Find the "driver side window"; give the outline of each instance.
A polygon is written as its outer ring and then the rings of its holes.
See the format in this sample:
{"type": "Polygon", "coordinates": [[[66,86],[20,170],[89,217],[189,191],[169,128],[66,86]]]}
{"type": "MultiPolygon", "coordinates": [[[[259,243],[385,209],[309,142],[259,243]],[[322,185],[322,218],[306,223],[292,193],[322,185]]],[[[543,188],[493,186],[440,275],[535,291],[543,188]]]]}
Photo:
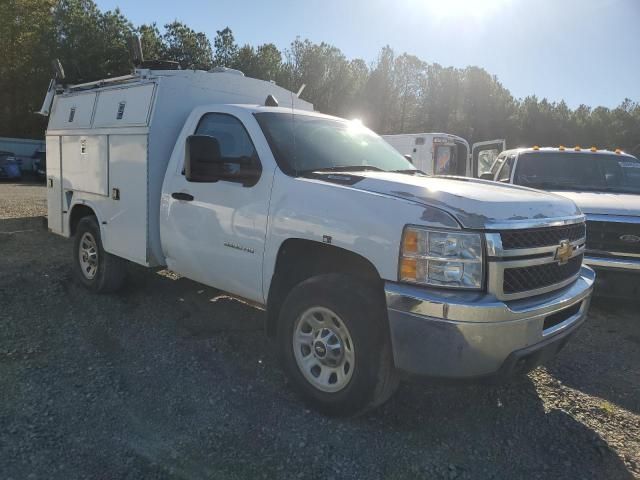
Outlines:
{"type": "Polygon", "coordinates": [[[512,169],[515,159],[515,155],[512,155],[507,158],[502,167],[498,176],[497,181],[505,183],[509,183],[511,176],[512,169]]]}
{"type": "Polygon", "coordinates": [[[196,135],[205,135],[213,137],[219,142],[221,159],[248,159],[257,158],[257,153],[249,136],[242,123],[236,118],[230,115],[218,113],[210,113],[203,116],[195,132],[196,135]]]}

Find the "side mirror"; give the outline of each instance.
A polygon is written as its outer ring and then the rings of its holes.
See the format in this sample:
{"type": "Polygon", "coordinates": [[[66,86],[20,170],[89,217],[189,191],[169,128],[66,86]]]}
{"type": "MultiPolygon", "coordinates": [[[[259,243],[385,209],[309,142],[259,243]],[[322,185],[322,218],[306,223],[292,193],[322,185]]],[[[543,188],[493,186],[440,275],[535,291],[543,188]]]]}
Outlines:
{"type": "Polygon", "coordinates": [[[494,176],[493,174],[489,172],[484,172],[486,173],[482,173],[479,177],[480,179],[493,181],[494,180],[494,176]]]}
{"type": "Polygon", "coordinates": [[[407,154],[404,155],[404,156],[409,162],[413,164],[413,160],[411,155],[407,154]]]}
{"type": "Polygon", "coordinates": [[[256,184],[261,174],[261,169],[257,159],[246,157],[222,157],[219,141],[215,137],[204,135],[192,135],[187,137],[186,144],[184,171],[186,180],[190,182],[216,182],[221,180],[232,182],[241,183],[245,186],[252,186],[256,184]]]}

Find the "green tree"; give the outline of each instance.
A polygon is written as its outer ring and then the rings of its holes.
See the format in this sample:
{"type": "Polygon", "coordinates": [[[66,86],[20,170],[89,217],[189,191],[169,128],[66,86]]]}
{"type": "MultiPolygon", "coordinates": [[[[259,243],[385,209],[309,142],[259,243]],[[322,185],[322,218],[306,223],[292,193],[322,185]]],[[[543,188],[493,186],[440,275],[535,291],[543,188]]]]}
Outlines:
{"type": "Polygon", "coordinates": [[[306,83],[302,97],[314,104],[317,110],[350,118],[358,117],[379,133],[442,131],[458,134],[471,141],[502,137],[511,145],[575,145],[619,148],[640,153],[640,103],[627,98],[614,108],[581,106],[572,110],[564,101],[554,102],[533,96],[517,99],[493,76],[480,67],[455,68],[427,62],[406,53],[398,55],[387,45],[369,67],[362,59],[349,59],[335,46],[298,38],[282,54],[272,42],[257,46],[246,45],[239,49],[229,26],[218,32],[214,40],[215,51],[206,35],[176,21],[166,25],[161,33],[155,23],[134,27],[118,9],[102,12],[92,0],[0,0],[0,135],[41,137],[47,120],[32,114],[39,108],[51,74],[50,61],[59,57],[67,75],[66,84],[126,74],[132,67],[126,40],[135,32],[140,35],[145,59],[175,60],[184,68],[210,69],[214,65],[228,66],[242,70],[249,77],[273,81],[295,92],[306,83]]]}
{"type": "Polygon", "coordinates": [[[240,70],[247,76],[264,80],[274,80],[279,76],[282,65],[282,56],[280,52],[274,44],[264,44],[255,49],[249,45],[245,45],[238,50],[230,67],[240,70]]]}
{"type": "Polygon", "coordinates": [[[54,5],[54,0],[6,0],[0,2],[0,59],[0,136],[33,137],[42,137],[46,123],[45,119],[34,114],[39,108],[50,77],[50,64],[54,51],[52,47],[55,41],[53,25],[50,10],[54,5]]]}
{"type": "Polygon", "coordinates": [[[177,61],[182,69],[198,69],[209,70],[213,64],[213,56],[211,44],[204,33],[195,31],[179,21],[175,21],[165,26],[165,32],[162,38],[166,48],[167,59],[177,61]]]}
{"type": "Polygon", "coordinates": [[[153,23],[149,25],[144,24],[137,28],[137,32],[140,38],[143,54],[145,60],[161,60],[167,58],[167,48],[156,24],[153,23]]]}
{"type": "Polygon", "coordinates": [[[368,126],[369,126],[379,133],[402,133],[400,132],[395,132],[389,120],[391,116],[390,112],[397,103],[395,92],[395,76],[394,65],[395,55],[392,49],[387,45],[381,51],[377,59],[376,63],[372,66],[370,75],[364,89],[365,106],[364,107],[365,114],[364,119],[368,126]]]}
{"type": "Polygon", "coordinates": [[[415,56],[404,53],[396,58],[394,62],[395,97],[397,97],[397,103],[392,122],[393,128],[401,132],[410,131],[415,131],[418,125],[418,115],[417,104],[422,92],[426,67],[426,63],[415,56]]]}
{"type": "Polygon", "coordinates": [[[238,47],[236,43],[232,32],[230,28],[226,27],[225,29],[216,32],[216,36],[214,40],[215,54],[214,61],[215,65],[219,66],[228,67],[232,65],[238,52],[238,47]]]}
{"type": "Polygon", "coordinates": [[[307,85],[301,97],[313,102],[318,110],[332,114],[346,114],[345,105],[349,103],[354,93],[350,75],[350,66],[349,62],[339,49],[326,43],[316,44],[308,40],[301,40],[297,38],[285,53],[286,61],[281,70],[278,83],[296,92],[303,84],[307,85]]]}

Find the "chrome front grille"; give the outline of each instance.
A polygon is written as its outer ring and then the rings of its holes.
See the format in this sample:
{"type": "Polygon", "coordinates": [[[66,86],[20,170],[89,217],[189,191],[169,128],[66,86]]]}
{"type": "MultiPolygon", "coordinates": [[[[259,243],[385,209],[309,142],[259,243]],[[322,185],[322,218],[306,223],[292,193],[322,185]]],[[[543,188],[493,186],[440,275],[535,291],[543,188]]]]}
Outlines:
{"type": "Polygon", "coordinates": [[[577,255],[564,264],[560,264],[556,262],[530,266],[526,267],[508,268],[504,270],[503,288],[503,292],[507,294],[519,293],[550,286],[561,282],[576,275],[580,270],[582,262],[582,255],[577,255]]]}
{"type": "Polygon", "coordinates": [[[488,257],[487,267],[488,275],[488,290],[501,300],[508,300],[528,297],[545,293],[564,287],[574,281],[579,275],[585,248],[586,229],[583,217],[577,217],[557,226],[502,230],[485,234],[487,243],[488,257]]]}
{"type": "Polygon", "coordinates": [[[588,251],[607,256],[640,256],[640,238],[640,223],[631,223],[607,221],[597,221],[588,219],[587,224],[588,233],[587,240],[587,247],[588,251]]]}
{"type": "Polygon", "coordinates": [[[584,223],[577,224],[551,227],[505,231],[501,232],[501,238],[503,249],[513,249],[532,248],[558,245],[560,241],[566,239],[572,242],[584,238],[586,234],[586,228],[584,223]]]}

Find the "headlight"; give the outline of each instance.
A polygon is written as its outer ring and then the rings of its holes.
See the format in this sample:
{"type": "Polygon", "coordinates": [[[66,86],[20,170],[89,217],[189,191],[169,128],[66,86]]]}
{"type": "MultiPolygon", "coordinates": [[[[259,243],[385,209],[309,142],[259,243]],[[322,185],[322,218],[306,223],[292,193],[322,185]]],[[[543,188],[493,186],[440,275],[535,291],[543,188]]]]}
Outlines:
{"type": "Polygon", "coordinates": [[[402,239],[400,256],[399,277],[401,281],[425,285],[475,289],[481,289],[483,285],[483,252],[481,235],[476,233],[467,233],[440,231],[417,227],[407,226],[404,230],[402,239]]]}

